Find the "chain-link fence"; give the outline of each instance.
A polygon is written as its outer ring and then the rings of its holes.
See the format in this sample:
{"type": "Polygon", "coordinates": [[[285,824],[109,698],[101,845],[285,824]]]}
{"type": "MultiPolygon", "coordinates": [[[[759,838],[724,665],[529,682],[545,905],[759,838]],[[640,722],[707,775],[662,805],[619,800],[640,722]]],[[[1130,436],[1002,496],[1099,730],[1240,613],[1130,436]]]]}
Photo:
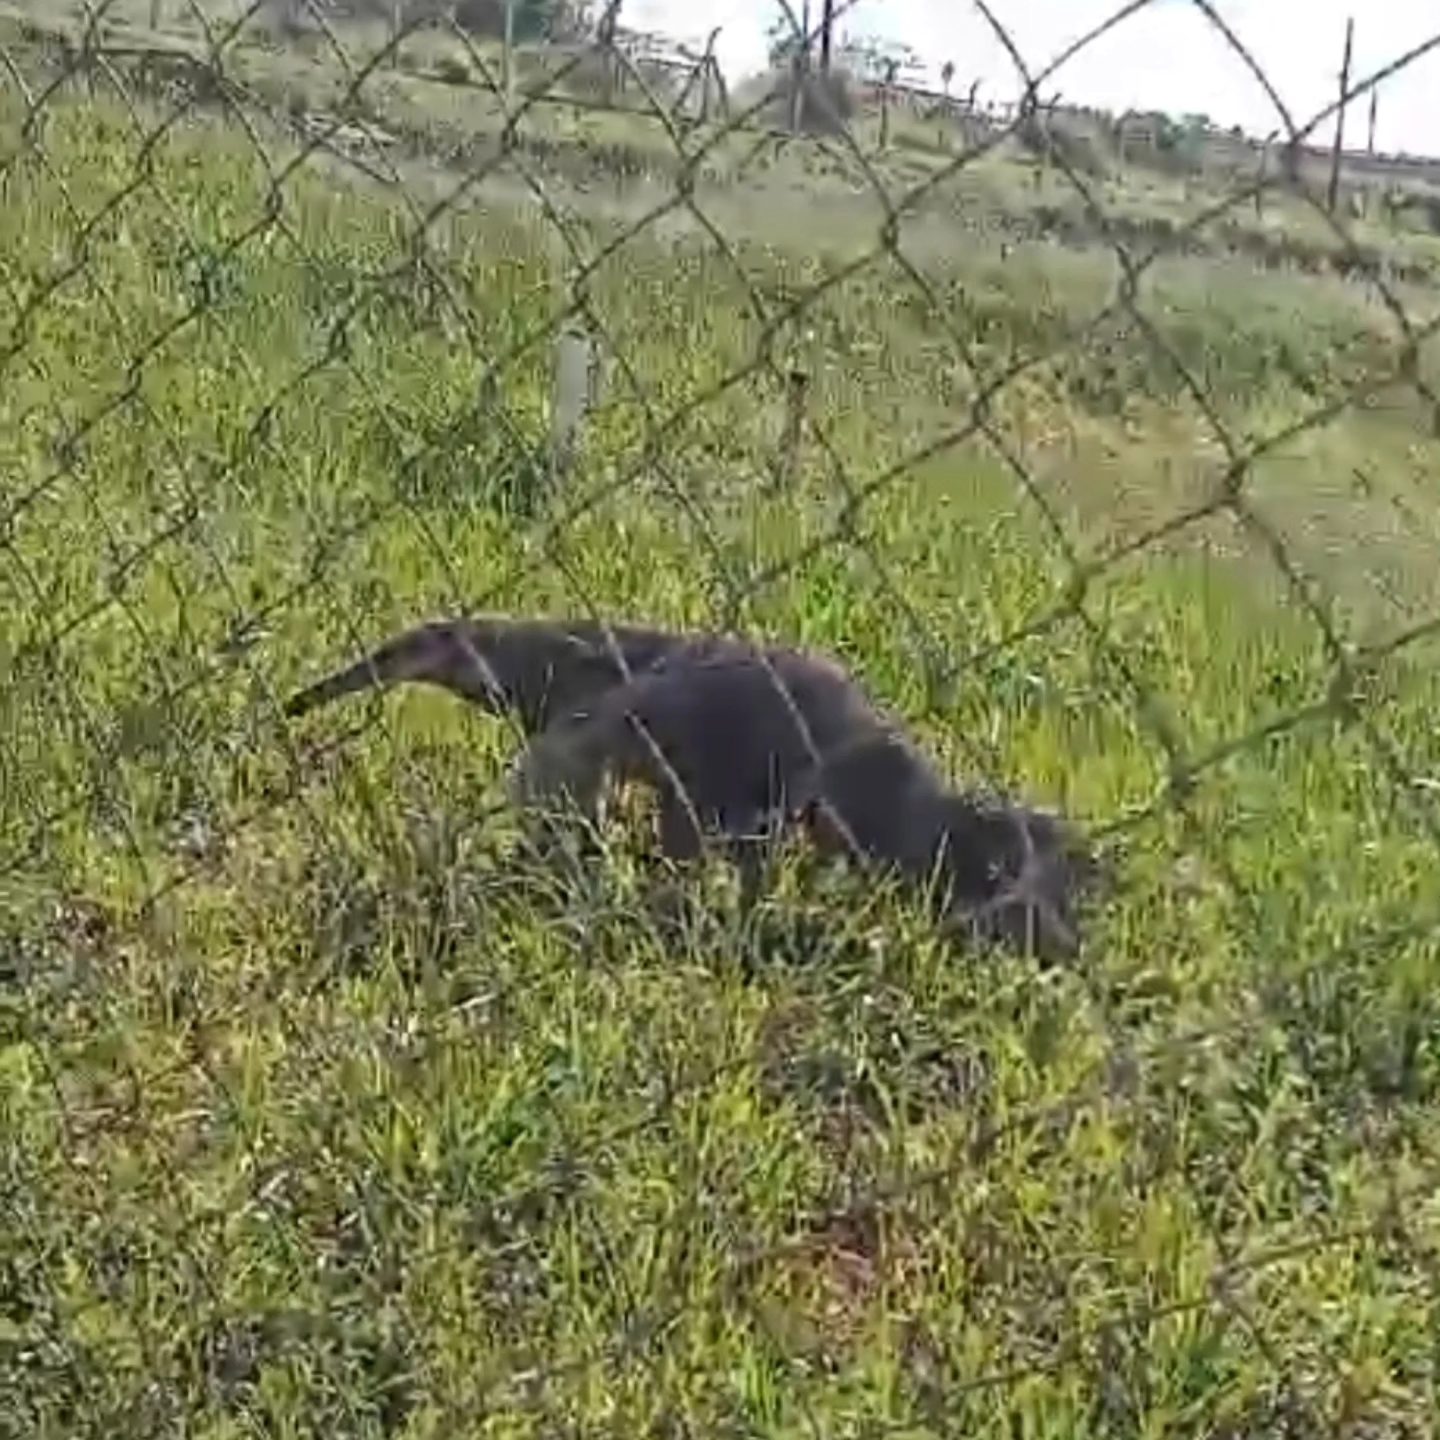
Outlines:
{"type": "MultiPolygon", "coordinates": [[[[0,1428],[6,1434],[1378,1435],[1433,1435],[1440,1326],[1440,1065],[1435,698],[1440,401],[1434,389],[1440,162],[1345,153],[1330,195],[1333,108],[1302,121],[1206,0],[1190,8],[1275,104],[1272,141],[1065,106],[1065,65],[1159,8],[1132,2],[1042,68],[976,0],[1019,77],[1010,109],[856,84],[792,46],[788,72],[716,97],[708,57],[688,79],[608,41],[501,47],[454,10],[83,3],[75,12],[4,10],[0,361],[0,1039],[0,1428]],[[419,686],[287,720],[286,696],[421,619],[488,611],[744,633],[833,652],[954,776],[1070,815],[1114,871],[1067,964],[945,941],[914,906],[852,867],[785,867],[752,915],[718,866],[693,872],[679,918],[655,919],[643,828],[616,814],[601,863],[563,882],[520,861],[512,807],[494,797],[514,740],[494,715],[419,686]]],[[[1347,85],[1354,106],[1432,57],[1440,36],[1347,85]]]]}

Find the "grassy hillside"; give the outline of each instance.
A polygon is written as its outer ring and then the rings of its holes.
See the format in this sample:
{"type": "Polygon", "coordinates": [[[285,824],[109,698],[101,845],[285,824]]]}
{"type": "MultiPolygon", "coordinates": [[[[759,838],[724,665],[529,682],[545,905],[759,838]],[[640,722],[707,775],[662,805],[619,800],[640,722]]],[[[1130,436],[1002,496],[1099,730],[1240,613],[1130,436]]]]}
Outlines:
{"type": "MultiPolygon", "coordinates": [[[[802,167],[704,197],[723,248],[693,218],[638,226],[562,189],[569,241],[517,181],[475,190],[412,238],[448,169],[416,150],[414,200],[295,157],[278,125],[200,112],[146,144],[163,111],[101,88],[49,94],[36,130],[12,86],[0,98],[0,555],[0,1145],[0,1434],[252,1434],[1417,1435],[1433,1424],[1440,1301],[1440,1030],[1434,665],[1424,624],[1437,608],[1433,354],[1410,355],[1374,286],[1230,253],[1162,254],[1145,272],[1136,315],[1106,310],[1120,267],[1103,245],[954,243],[942,193],[886,246],[870,198],[802,167]],[[295,682],[417,616],[465,604],[744,623],[835,648],[953,769],[1063,808],[1110,839],[1125,883],[1072,968],[939,949],[910,908],[841,874],[787,882],[757,931],[741,930],[723,874],[697,902],[687,942],[658,936],[624,838],[588,893],[556,892],[508,860],[510,816],[493,802],[508,741],[500,725],[435,696],[404,694],[286,727],[276,702],[295,682]],[[575,471],[556,494],[538,482],[556,315],[580,293],[615,357],[575,471]],[[790,477],[773,473],[789,364],[813,375],[812,435],[790,477]],[[1230,490],[1226,446],[1261,454],[1230,490]]],[[[1423,328],[1435,298],[1419,276],[1394,291],[1423,328]]],[[[1002,220],[1016,174],[978,171],[1002,220]]]]}

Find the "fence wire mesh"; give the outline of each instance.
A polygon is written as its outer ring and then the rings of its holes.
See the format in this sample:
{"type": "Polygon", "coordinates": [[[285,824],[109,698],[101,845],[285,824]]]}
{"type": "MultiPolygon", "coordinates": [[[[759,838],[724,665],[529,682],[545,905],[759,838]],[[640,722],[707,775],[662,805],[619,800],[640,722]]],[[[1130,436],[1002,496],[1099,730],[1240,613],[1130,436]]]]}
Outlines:
{"type": "Polygon", "coordinates": [[[1,12],[0,586],[0,1101],[0,1416],[5,1434],[1142,1434],[1433,1435],[1440,1306],[1440,976],[1437,960],[1436,511],[1439,162],[1345,154],[1337,204],[1325,192],[1335,114],[1432,57],[1440,35],[1352,82],[1333,107],[1298,119],[1212,4],[1190,8],[1274,104],[1270,142],[1057,105],[1069,64],[1158,7],[1136,0],[1041,66],[982,0],[974,6],[1014,63],[1017,102],[1005,110],[822,75],[807,62],[735,94],[605,37],[500,52],[459,9],[82,4],[74,13],[1,12]],[[741,632],[835,652],[955,776],[1064,811],[1109,854],[1116,879],[1065,965],[942,942],[908,904],[848,869],[786,870],[756,916],[741,916],[721,872],[696,875],[679,927],[655,921],[634,826],[606,827],[607,862],[563,883],[518,860],[511,807],[493,798],[514,738],[476,707],[409,691],[287,720],[285,696],[422,618],[488,611],[741,632]]]}

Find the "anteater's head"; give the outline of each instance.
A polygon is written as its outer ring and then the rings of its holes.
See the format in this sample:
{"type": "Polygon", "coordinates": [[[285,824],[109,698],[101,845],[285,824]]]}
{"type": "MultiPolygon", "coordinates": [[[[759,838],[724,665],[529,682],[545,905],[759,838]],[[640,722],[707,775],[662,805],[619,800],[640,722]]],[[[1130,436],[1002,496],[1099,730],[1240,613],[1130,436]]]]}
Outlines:
{"type": "Polygon", "coordinates": [[[1066,823],[1044,811],[951,795],[941,801],[935,861],[935,877],[948,928],[1000,942],[1049,961],[1072,957],[1079,947],[1079,902],[1106,885],[1108,871],[1066,823]]]}

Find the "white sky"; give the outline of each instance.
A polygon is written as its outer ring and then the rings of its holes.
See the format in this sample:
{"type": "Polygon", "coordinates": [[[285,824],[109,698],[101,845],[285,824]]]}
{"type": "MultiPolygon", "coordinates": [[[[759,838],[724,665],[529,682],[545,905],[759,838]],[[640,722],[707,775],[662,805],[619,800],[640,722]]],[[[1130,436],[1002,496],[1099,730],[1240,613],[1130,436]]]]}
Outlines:
{"type": "MultiPolygon", "coordinates": [[[[1192,0],[1154,0],[1073,57],[1042,88],[1041,93],[1119,111],[1129,108],[1208,113],[1215,122],[1260,134],[1283,128],[1273,106],[1248,68],[1192,0]]],[[[1440,37],[1440,4],[1425,0],[1214,0],[1214,7],[1265,72],[1299,126],[1336,99],[1346,14],[1355,16],[1352,84],[1430,38],[1440,37]]],[[[962,94],[979,77],[981,100],[1015,99],[1022,87],[1008,56],[971,0],[857,0],[836,24],[841,36],[866,34],[904,40],[926,60],[938,89],[938,69],[948,58],[955,64],[954,90],[962,94]]],[[[624,0],[622,23],[635,29],[656,29],[687,43],[703,40],[711,26],[724,26],[716,49],[731,83],[764,65],[766,28],[782,11],[776,0],[624,0]]],[[[1436,47],[1383,84],[1378,105],[1377,149],[1440,155],[1440,51],[1436,47]]],[[[1121,0],[988,0],[1033,73],[1043,68],[1068,45],[1121,8],[1121,0]]],[[[1347,145],[1363,146],[1368,128],[1368,94],[1352,104],[1346,123],[1347,145]]],[[[1315,143],[1330,143],[1334,121],[1326,120],[1313,135],[1315,143]]],[[[822,0],[811,0],[813,29],[822,0]]],[[[790,0],[798,15],[804,0],[790,0]]]]}

